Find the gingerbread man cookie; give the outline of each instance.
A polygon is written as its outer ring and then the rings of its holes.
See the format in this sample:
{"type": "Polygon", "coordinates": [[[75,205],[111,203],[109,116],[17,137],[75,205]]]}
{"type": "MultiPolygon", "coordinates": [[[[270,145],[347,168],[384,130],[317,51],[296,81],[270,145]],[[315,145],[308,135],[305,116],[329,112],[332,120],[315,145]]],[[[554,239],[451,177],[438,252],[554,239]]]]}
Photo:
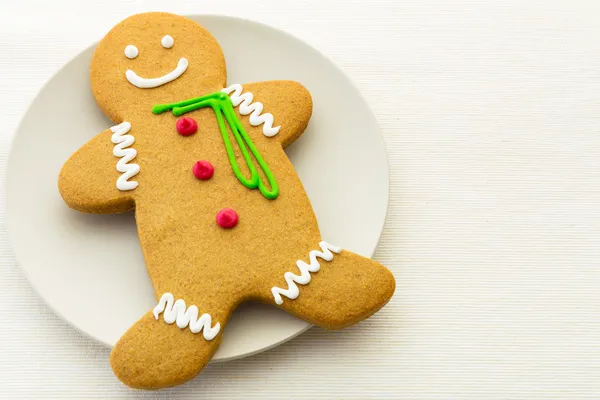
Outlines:
{"type": "Polygon", "coordinates": [[[97,46],[91,65],[91,87],[98,105],[116,125],[98,134],[68,159],[60,173],[58,184],[63,199],[71,208],[88,213],[117,213],[135,209],[137,228],[146,263],[158,303],[124,334],[111,352],[110,363],[117,377],[132,388],[155,389],[178,385],[196,376],[216,352],[231,313],[243,301],[256,300],[273,305],[311,323],[330,329],[344,328],[372,315],[388,302],[395,289],[394,277],[384,266],[322,240],[307,194],[283,149],[303,133],[312,113],[311,95],[301,84],[289,80],[227,85],[225,62],[221,49],[209,32],[190,19],[166,13],[148,13],[131,16],[114,27],[97,46]]]}

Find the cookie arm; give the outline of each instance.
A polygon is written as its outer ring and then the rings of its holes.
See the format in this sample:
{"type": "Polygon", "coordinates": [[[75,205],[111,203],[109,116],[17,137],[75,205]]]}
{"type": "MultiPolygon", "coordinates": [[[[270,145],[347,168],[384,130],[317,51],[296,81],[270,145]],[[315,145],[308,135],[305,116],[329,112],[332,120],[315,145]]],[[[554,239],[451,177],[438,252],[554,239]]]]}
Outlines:
{"type": "MultiPolygon", "coordinates": [[[[58,179],[58,189],[64,201],[69,207],[82,212],[102,214],[128,211],[134,208],[134,202],[135,190],[121,190],[116,186],[119,178],[123,184],[127,176],[140,171],[134,160],[127,160],[136,154],[127,150],[133,150],[132,146],[127,146],[127,140],[134,137],[124,130],[128,126],[122,124],[106,130],[96,136],[84,145],[71,156],[62,167],[58,179]],[[118,172],[117,167],[118,162],[131,172],[127,173],[118,172]],[[113,153],[120,151],[127,155],[119,158],[113,153]],[[113,139],[121,143],[113,143],[113,139]],[[117,134],[112,130],[118,130],[117,134]]],[[[136,182],[139,176],[132,176],[127,181],[126,187],[138,186],[136,182]]]]}
{"type": "Polygon", "coordinates": [[[250,83],[242,85],[231,85],[227,89],[237,112],[241,114],[241,120],[245,123],[255,121],[266,121],[256,126],[263,131],[266,136],[273,135],[265,139],[278,141],[285,148],[296,140],[305,130],[312,114],[312,98],[307,89],[298,82],[279,80],[250,83]],[[257,113],[255,106],[259,103],[263,106],[261,112],[257,113]],[[252,102],[248,101],[247,94],[252,93],[252,102]],[[272,133],[278,128],[277,133],[272,133]],[[274,130],[268,128],[272,126],[274,130]],[[253,109],[253,112],[248,112],[253,109]]]}

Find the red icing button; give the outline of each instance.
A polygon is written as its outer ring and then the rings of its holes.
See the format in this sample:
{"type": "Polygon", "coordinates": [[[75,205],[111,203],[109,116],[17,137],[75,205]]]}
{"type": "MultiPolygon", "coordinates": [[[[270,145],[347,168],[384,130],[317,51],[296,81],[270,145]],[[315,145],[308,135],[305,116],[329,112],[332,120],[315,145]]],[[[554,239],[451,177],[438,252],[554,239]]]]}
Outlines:
{"type": "Polygon", "coordinates": [[[214,171],[213,165],[209,162],[204,160],[200,160],[195,163],[192,170],[195,177],[201,180],[206,180],[210,179],[213,175],[214,171]]]}
{"type": "Polygon", "coordinates": [[[224,208],[218,212],[216,216],[216,220],[217,224],[223,228],[227,229],[232,228],[236,226],[238,222],[238,215],[234,209],[228,208],[224,208]]]}
{"type": "Polygon", "coordinates": [[[193,134],[197,132],[198,126],[197,122],[193,119],[188,117],[184,117],[177,120],[176,125],[177,132],[183,136],[188,136],[193,134]]]}

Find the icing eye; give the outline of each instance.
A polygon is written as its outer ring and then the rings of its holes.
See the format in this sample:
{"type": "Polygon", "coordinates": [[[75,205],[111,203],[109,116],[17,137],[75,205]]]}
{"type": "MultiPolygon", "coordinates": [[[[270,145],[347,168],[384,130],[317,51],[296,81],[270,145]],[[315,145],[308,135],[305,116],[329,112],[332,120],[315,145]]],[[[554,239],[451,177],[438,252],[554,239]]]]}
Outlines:
{"type": "Polygon", "coordinates": [[[174,41],[173,37],[169,35],[165,35],[161,40],[161,43],[163,47],[168,49],[169,48],[173,47],[174,43],[174,41]]]}
{"type": "Polygon", "coordinates": [[[125,48],[124,53],[127,58],[132,59],[136,58],[138,56],[139,52],[139,51],[136,46],[132,45],[127,45],[125,48]]]}

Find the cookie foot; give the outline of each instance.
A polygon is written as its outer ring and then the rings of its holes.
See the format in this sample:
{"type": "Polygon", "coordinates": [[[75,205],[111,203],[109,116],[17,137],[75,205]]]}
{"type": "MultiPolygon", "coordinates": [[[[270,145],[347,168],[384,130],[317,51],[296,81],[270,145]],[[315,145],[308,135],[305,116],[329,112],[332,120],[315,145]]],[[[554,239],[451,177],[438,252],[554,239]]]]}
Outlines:
{"type": "Polygon", "coordinates": [[[219,346],[222,336],[222,331],[213,324],[213,330],[205,329],[199,333],[193,333],[188,326],[183,329],[179,327],[177,322],[170,324],[166,323],[167,315],[157,319],[154,312],[149,312],[143,317],[122,336],[111,352],[110,359],[111,366],[117,378],[129,387],[143,389],[160,389],[181,384],[193,378],[203,369],[219,346]],[[208,340],[204,337],[207,332],[209,338],[214,335],[212,339],[208,340]]]}
{"type": "Polygon", "coordinates": [[[271,289],[270,296],[262,300],[269,302],[302,319],[328,329],[341,329],[356,323],[374,314],[389,301],[395,290],[395,280],[390,271],[375,261],[321,242],[323,257],[306,260],[306,273],[292,265],[289,270],[296,275],[297,279],[290,275],[281,278],[281,285],[271,289]],[[315,260],[321,265],[314,273],[310,269],[315,260]]]}

